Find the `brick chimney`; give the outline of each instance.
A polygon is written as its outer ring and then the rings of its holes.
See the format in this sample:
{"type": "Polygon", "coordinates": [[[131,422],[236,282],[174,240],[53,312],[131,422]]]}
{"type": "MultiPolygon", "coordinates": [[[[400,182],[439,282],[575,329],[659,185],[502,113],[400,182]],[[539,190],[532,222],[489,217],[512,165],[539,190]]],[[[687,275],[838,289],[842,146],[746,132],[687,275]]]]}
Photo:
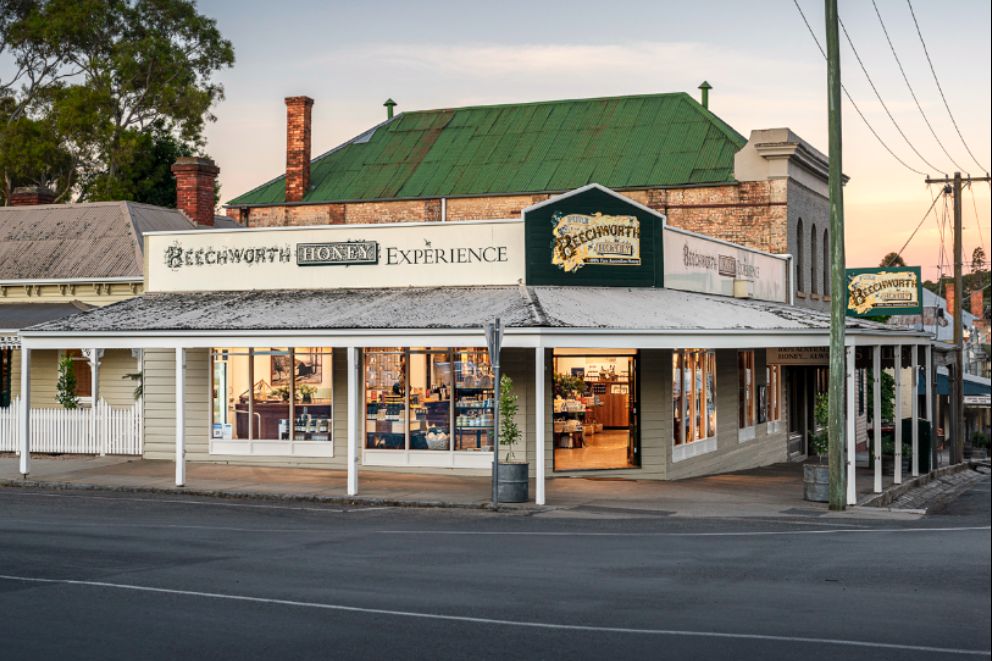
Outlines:
{"type": "Polygon", "coordinates": [[[10,206],[24,206],[50,204],[54,203],[56,196],[54,192],[47,187],[39,186],[28,186],[24,187],[18,187],[13,190],[9,202],[10,206]]]}
{"type": "Polygon", "coordinates": [[[285,97],[287,109],[287,130],[285,199],[288,203],[301,201],[308,191],[310,184],[311,136],[311,110],[314,100],[305,96],[285,97]]]}
{"type": "Polygon", "coordinates": [[[982,289],[978,289],[971,292],[970,299],[970,305],[972,314],[980,319],[983,318],[983,312],[984,298],[982,289]]]}
{"type": "Polygon", "coordinates": [[[183,212],[196,224],[210,226],[214,225],[215,181],[220,170],[211,159],[196,157],[180,157],[171,168],[176,180],[176,196],[177,208],[183,212]]]}
{"type": "Polygon", "coordinates": [[[945,284],[945,301],[946,299],[948,313],[953,317],[957,302],[956,293],[954,283],[950,282],[945,284]]]}

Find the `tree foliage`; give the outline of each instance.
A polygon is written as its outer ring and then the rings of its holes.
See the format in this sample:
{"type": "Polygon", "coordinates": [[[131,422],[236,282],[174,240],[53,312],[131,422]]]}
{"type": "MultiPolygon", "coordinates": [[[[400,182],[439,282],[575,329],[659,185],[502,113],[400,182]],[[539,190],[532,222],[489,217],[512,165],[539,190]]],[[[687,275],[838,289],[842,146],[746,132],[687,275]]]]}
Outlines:
{"type": "Polygon", "coordinates": [[[879,265],[881,267],[905,267],[906,264],[902,256],[896,252],[890,252],[883,257],[879,265]]]}
{"type": "Polygon", "coordinates": [[[204,124],[214,119],[210,107],[223,97],[223,88],[212,76],[234,62],[233,46],[221,36],[214,20],[199,14],[191,0],[0,0],[0,70],[13,72],[0,80],[0,139],[17,141],[23,150],[0,148],[4,198],[16,184],[55,185],[60,196],[72,195],[79,199],[132,199],[162,204],[162,182],[167,178],[170,191],[165,203],[174,206],[174,191],[168,169],[174,157],[202,150],[204,124]]]}
{"type": "Polygon", "coordinates": [[[56,386],[56,393],[57,401],[66,409],[75,409],[79,407],[78,386],[74,368],[74,362],[71,356],[66,355],[59,359],[58,370],[58,378],[56,386]]]}

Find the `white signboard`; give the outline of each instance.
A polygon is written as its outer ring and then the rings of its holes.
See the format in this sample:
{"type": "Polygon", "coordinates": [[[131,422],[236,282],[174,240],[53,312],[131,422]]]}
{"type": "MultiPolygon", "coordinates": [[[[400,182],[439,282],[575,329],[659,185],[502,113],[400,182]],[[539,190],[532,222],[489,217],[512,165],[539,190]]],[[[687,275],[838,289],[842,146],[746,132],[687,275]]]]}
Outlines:
{"type": "Polygon", "coordinates": [[[663,229],[664,283],[665,288],[728,296],[735,296],[734,281],[744,281],[751,298],[776,302],[788,303],[788,259],[767,253],[749,249],[670,227],[663,229]]]}
{"type": "Polygon", "coordinates": [[[145,234],[146,291],[231,291],[265,289],[314,289],[431,286],[511,285],[522,282],[525,273],[523,221],[488,221],[484,222],[433,223],[228,230],[207,230],[145,234]]]}

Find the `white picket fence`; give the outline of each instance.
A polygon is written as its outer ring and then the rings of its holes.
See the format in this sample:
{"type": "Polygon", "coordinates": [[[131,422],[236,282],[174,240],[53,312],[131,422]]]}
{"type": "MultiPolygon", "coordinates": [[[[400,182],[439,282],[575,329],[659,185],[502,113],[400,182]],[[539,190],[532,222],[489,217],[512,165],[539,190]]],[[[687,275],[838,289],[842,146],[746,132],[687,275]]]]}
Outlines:
{"type": "MultiPolygon", "coordinates": [[[[131,407],[112,408],[105,400],[100,400],[94,408],[73,408],[31,409],[30,420],[31,435],[30,452],[43,453],[138,455],[142,454],[142,426],[140,401],[135,402],[131,407]]],[[[20,412],[19,399],[15,398],[9,407],[0,409],[0,452],[15,452],[19,450],[19,420],[20,412]]]]}

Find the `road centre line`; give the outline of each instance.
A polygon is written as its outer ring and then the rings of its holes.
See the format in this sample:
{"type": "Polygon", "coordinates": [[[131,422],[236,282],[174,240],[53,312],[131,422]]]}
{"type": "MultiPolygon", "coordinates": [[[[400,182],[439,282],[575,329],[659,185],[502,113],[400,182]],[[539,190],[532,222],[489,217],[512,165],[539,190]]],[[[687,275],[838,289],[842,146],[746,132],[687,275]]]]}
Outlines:
{"type": "Polygon", "coordinates": [[[0,574],[0,580],[40,584],[80,586],[163,594],[323,610],[474,624],[536,629],[578,631],[582,632],[744,640],[796,643],[948,654],[989,657],[992,653],[988,650],[976,650],[889,643],[860,640],[836,639],[812,637],[666,629],[651,629],[582,625],[451,615],[422,612],[360,607],[336,604],[258,597],[254,596],[175,589],[99,581],[31,577],[0,574]]]}
{"type": "Polygon", "coordinates": [[[595,532],[573,531],[479,531],[457,530],[377,530],[375,534],[400,535],[488,536],[537,536],[560,537],[576,536],[591,537],[738,537],[761,536],[802,535],[826,535],[852,533],[915,533],[938,532],[987,531],[992,530],[991,526],[964,526],[960,527],[898,528],[882,528],[878,529],[852,528],[817,530],[749,531],[703,532],[595,532]]]}
{"type": "Polygon", "coordinates": [[[183,529],[230,532],[263,533],[292,533],[325,534],[332,531],[327,528],[249,528],[207,525],[179,524],[154,524],[68,521],[57,521],[46,525],[46,522],[32,519],[0,519],[0,530],[8,530],[5,524],[19,524],[36,525],[40,527],[56,527],[60,528],[73,527],[117,528],[134,529],[183,529]]]}

